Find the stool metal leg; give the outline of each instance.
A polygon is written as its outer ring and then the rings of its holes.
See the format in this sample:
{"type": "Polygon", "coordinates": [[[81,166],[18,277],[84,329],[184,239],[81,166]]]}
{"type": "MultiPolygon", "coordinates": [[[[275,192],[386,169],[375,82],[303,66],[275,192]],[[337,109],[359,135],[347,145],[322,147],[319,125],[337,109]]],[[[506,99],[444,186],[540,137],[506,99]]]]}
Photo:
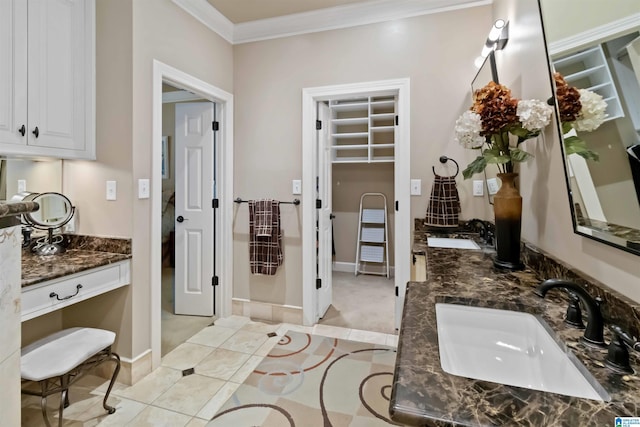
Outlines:
{"type": "Polygon", "coordinates": [[[45,393],[46,388],[46,384],[43,382],[41,382],[41,385],[43,392],[41,396],[41,408],[43,417],[46,427],[51,427],[48,419],[46,406],[47,404],[47,397],[45,393]]]}
{"type": "Polygon", "coordinates": [[[109,356],[110,356],[111,360],[115,362],[116,364],[112,377],[103,401],[103,407],[107,410],[109,414],[113,414],[116,410],[116,408],[111,406],[107,404],[107,400],[113,387],[117,377],[119,373],[121,363],[119,355],[115,353],[111,352],[109,356]]]}

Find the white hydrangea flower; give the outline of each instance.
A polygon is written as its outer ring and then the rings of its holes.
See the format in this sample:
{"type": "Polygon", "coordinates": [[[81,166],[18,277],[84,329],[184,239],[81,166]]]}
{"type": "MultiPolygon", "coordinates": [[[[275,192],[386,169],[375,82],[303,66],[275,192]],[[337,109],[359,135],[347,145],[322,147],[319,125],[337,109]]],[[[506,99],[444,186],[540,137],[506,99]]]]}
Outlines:
{"type": "Polygon", "coordinates": [[[482,128],[481,118],[479,114],[471,111],[467,111],[462,114],[456,122],[455,127],[456,141],[458,142],[466,148],[479,148],[484,144],[485,138],[479,135],[482,128]]]}
{"type": "Polygon", "coordinates": [[[573,126],[576,131],[581,131],[590,132],[597,129],[604,121],[607,116],[606,112],[607,105],[602,96],[594,92],[584,89],[579,89],[580,95],[580,101],[582,108],[578,117],[573,126]]]}
{"type": "Polygon", "coordinates": [[[541,130],[549,124],[553,110],[551,106],[544,102],[539,100],[520,100],[518,103],[516,112],[521,122],[524,129],[534,132],[541,130]]]}

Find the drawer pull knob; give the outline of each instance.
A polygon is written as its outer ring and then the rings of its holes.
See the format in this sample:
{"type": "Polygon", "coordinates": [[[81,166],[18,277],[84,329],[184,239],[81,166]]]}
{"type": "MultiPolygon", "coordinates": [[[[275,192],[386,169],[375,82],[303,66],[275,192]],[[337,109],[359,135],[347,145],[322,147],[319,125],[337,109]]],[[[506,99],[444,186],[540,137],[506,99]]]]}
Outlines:
{"type": "Polygon", "coordinates": [[[83,286],[80,284],[79,283],[76,287],[76,291],[74,294],[64,297],[60,298],[60,297],[57,293],[53,292],[51,292],[49,296],[50,298],[54,298],[54,297],[59,301],[61,301],[69,299],[77,295],[78,295],[79,291],[83,286]]]}

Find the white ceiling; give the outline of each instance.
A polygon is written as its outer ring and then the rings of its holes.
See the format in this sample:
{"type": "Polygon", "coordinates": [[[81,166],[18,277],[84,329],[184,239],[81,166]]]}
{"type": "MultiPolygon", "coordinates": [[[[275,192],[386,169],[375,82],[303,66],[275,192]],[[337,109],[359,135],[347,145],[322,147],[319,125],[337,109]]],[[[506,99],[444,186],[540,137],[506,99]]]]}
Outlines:
{"type": "Polygon", "coordinates": [[[297,13],[314,11],[331,7],[340,6],[348,4],[368,2],[370,0],[206,0],[228,19],[235,24],[297,13]]]}
{"type": "Polygon", "coordinates": [[[438,13],[457,9],[491,4],[493,0],[171,0],[176,4],[232,44],[237,44],[310,33],[376,23],[428,14],[438,13]]]}

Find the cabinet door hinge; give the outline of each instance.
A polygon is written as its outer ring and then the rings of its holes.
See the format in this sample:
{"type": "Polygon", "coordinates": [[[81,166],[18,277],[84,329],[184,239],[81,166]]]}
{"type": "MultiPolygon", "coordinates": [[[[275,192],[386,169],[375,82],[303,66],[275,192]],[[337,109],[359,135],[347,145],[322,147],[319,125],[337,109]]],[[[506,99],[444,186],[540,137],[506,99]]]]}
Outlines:
{"type": "Polygon", "coordinates": [[[398,211],[399,211],[399,202],[397,201],[395,201],[395,210],[398,211]]]}
{"type": "Polygon", "coordinates": [[[219,208],[219,199],[215,198],[216,199],[212,199],[212,208],[216,209],[219,208]]]}
{"type": "Polygon", "coordinates": [[[321,130],[322,128],[322,121],[320,120],[316,120],[316,130],[321,130]]]}
{"type": "Polygon", "coordinates": [[[395,290],[395,296],[398,297],[399,295],[399,289],[396,285],[395,290]]]}
{"type": "Polygon", "coordinates": [[[212,124],[212,130],[214,131],[218,131],[219,129],[219,122],[217,121],[213,121],[212,124]]]}
{"type": "Polygon", "coordinates": [[[397,114],[395,117],[395,125],[397,126],[399,123],[399,117],[397,114]]]}
{"type": "Polygon", "coordinates": [[[217,276],[213,276],[212,279],[212,286],[218,286],[219,284],[219,277],[217,276]]]}
{"type": "Polygon", "coordinates": [[[321,199],[316,199],[316,209],[320,209],[322,207],[322,203],[321,199]]]}
{"type": "Polygon", "coordinates": [[[317,278],[316,281],[316,289],[320,289],[322,286],[322,280],[319,278],[317,278]]]}

